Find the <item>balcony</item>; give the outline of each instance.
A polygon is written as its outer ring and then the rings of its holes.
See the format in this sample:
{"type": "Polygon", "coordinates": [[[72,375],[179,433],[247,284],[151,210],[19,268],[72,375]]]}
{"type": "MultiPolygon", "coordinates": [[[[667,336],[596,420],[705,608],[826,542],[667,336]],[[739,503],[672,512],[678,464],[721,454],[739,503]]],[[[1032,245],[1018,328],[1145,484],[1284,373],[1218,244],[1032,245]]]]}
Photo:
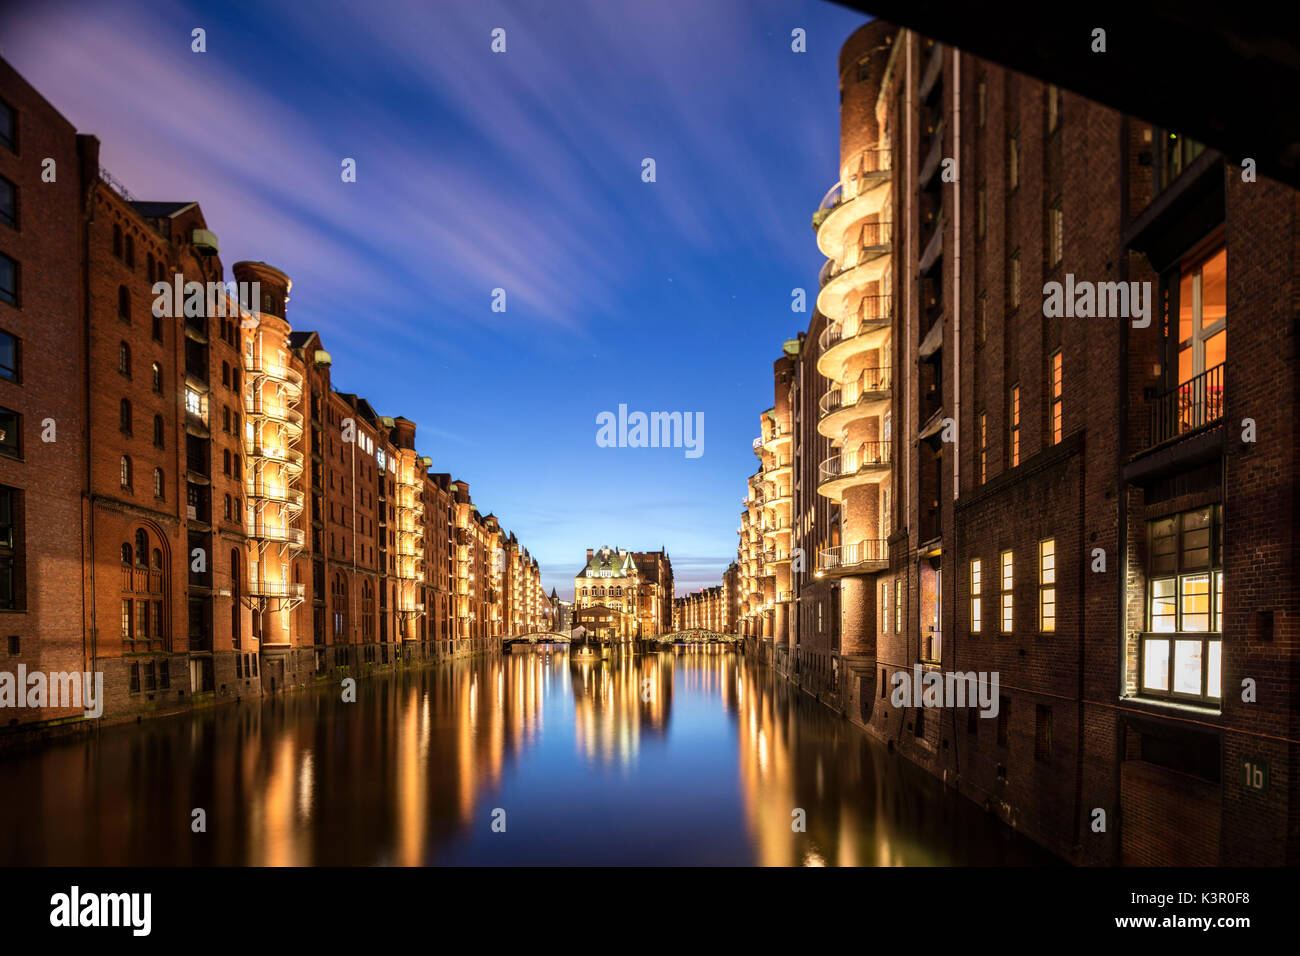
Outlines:
{"type": "Polygon", "coordinates": [[[1224,387],[1226,363],[1221,363],[1157,397],[1150,405],[1150,440],[1147,447],[1154,447],[1221,422],[1224,415],[1224,387]]]}
{"type": "Polygon", "coordinates": [[[817,359],[817,370],[823,376],[833,380],[840,380],[850,359],[863,352],[884,347],[889,338],[892,327],[893,295],[865,295],[853,313],[839,321],[830,321],[819,337],[819,353],[817,359]]]}
{"type": "Polygon", "coordinates": [[[284,543],[297,548],[302,548],[304,541],[304,531],[295,528],[282,526],[269,526],[261,522],[251,521],[246,523],[246,533],[248,537],[259,540],[284,543]]]}
{"type": "Polygon", "coordinates": [[[868,539],[854,543],[822,549],[818,554],[817,576],[834,577],[877,572],[887,569],[889,564],[887,539],[868,539]]]}
{"type": "Polygon", "coordinates": [[[880,213],[888,197],[888,187],[892,179],[892,150],[877,145],[863,150],[845,163],[841,171],[841,179],[827,193],[811,219],[820,250],[829,258],[838,259],[842,255],[845,237],[854,225],[867,216],[880,213]]]}
{"type": "Polygon", "coordinates": [[[285,485],[273,483],[251,477],[245,480],[246,495],[250,501],[263,500],[279,503],[294,509],[301,510],[304,503],[304,492],[290,488],[285,485]]]}
{"type": "Polygon", "coordinates": [[[282,426],[296,435],[301,433],[303,422],[302,413],[284,403],[270,402],[266,401],[258,394],[245,395],[243,403],[245,413],[252,420],[260,420],[269,421],[282,426]]]}
{"type": "Polygon", "coordinates": [[[304,585],[300,583],[261,581],[251,581],[248,585],[248,593],[255,597],[284,599],[300,601],[304,599],[304,585]]]}
{"type": "Polygon", "coordinates": [[[889,475],[891,460],[891,443],[886,441],[862,442],[852,448],[842,449],[840,453],[822,462],[819,468],[818,493],[838,502],[847,489],[863,484],[877,483],[889,475]]]}
{"type": "Polygon", "coordinates": [[[273,362],[268,362],[261,358],[245,356],[244,368],[254,394],[258,391],[259,380],[271,381],[295,393],[295,397],[300,396],[303,385],[303,376],[298,371],[273,362]]]}
{"type": "Polygon", "coordinates": [[[891,394],[892,373],[890,367],[864,368],[851,380],[832,385],[819,401],[820,416],[817,423],[818,433],[833,440],[839,440],[845,426],[854,421],[883,414],[887,409],[891,394]]]}
{"type": "Polygon", "coordinates": [[[789,604],[793,599],[793,590],[782,590],[777,592],[776,603],[781,604],[789,604]]]}
{"type": "Polygon", "coordinates": [[[844,260],[828,260],[819,277],[820,289],[817,299],[817,308],[833,320],[843,317],[848,302],[855,293],[860,293],[871,283],[881,281],[889,265],[892,246],[892,224],[888,222],[863,223],[861,244],[850,248],[844,260]]]}
{"type": "Polygon", "coordinates": [[[753,440],[752,446],[754,453],[761,454],[764,442],[764,439],[761,435],[753,440]]]}

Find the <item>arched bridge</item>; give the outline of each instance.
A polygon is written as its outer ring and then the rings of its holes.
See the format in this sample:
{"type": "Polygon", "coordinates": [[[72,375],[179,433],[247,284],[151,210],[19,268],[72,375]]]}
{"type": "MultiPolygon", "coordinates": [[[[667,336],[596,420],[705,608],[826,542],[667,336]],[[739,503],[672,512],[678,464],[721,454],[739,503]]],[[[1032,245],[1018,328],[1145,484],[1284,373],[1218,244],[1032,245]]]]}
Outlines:
{"type": "Polygon", "coordinates": [[[547,632],[543,631],[502,638],[503,646],[510,646],[514,644],[551,644],[555,643],[566,644],[571,643],[571,637],[567,634],[560,632],[547,632]]]}

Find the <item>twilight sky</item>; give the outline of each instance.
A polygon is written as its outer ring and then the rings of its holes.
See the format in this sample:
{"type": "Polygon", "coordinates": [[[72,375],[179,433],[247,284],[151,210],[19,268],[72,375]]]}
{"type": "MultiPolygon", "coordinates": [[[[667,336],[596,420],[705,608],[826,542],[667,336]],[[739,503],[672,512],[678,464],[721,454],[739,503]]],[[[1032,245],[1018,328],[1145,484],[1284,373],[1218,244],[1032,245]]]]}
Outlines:
{"type": "Polygon", "coordinates": [[[333,358],[334,387],[367,396],[379,412],[415,420],[419,451],[468,484],[481,513],[493,512],[540,561],[545,587],[568,597],[587,547],[668,548],[680,593],[715,583],[732,558],[759,413],[772,403],[771,363],[809,317],[791,312],[791,289],[803,287],[813,299],[820,265],[809,218],[838,174],[838,47],[865,17],[819,0],[423,0],[341,3],[33,1],[0,4],[0,52],[80,130],[100,137],[102,164],[139,200],[199,200],[227,267],[241,259],[266,260],[294,279],[289,318],[295,329],[318,329],[333,358]],[[682,448],[607,448],[596,445],[598,413],[631,410],[704,413],[703,455],[689,459],[682,448]],[[340,181],[344,157],[357,160],[357,183],[340,181]],[[805,29],[808,53],[791,52],[791,30],[805,29]],[[193,28],[207,30],[207,53],[192,53],[193,28]],[[489,49],[495,28],[506,30],[506,53],[489,49]],[[655,159],[657,182],[641,182],[645,157],[655,159]],[[490,309],[495,288],[506,290],[506,312],[490,309]]]}

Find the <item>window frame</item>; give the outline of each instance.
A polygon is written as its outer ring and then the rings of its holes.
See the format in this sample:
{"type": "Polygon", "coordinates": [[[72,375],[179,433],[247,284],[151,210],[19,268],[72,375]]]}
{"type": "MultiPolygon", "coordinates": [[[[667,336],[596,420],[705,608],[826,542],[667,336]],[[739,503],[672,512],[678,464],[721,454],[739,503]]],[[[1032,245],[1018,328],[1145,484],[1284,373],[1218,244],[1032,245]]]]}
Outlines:
{"type": "Polygon", "coordinates": [[[1038,629],[1040,634],[1052,634],[1056,632],[1057,609],[1056,543],[1055,538],[1043,538],[1038,543],[1038,629]],[[1045,610],[1050,606],[1051,610],[1050,617],[1045,610]],[[1045,549],[1050,547],[1050,554],[1046,554],[1045,549]]]}
{"type": "Polygon", "coordinates": [[[999,633],[1004,634],[1010,634],[1014,632],[1014,549],[1002,549],[999,555],[999,568],[1000,572],[999,589],[999,633]]]}

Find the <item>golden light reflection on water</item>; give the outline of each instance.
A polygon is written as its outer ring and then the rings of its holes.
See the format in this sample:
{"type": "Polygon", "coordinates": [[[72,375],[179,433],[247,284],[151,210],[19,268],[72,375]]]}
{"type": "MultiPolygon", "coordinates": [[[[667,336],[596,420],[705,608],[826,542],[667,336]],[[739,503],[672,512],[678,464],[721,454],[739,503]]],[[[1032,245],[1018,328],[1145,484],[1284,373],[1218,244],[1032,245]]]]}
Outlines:
{"type": "Polygon", "coordinates": [[[103,732],[97,737],[0,760],[3,792],[40,794],[0,821],[0,863],[310,865],[493,862],[725,862],[779,866],[908,865],[942,863],[1046,862],[1046,857],[1009,838],[976,808],[943,792],[935,780],[887,755],[882,747],[768,670],[719,647],[680,647],[649,654],[573,654],[562,648],[518,648],[499,659],[455,662],[359,682],[356,703],[341,703],[336,687],[103,732]],[[488,836],[490,813],[508,805],[515,825],[509,840],[488,836]],[[208,832],[192,835],[188,823],[192,807],[207,810],[208,832]],[[803,811],[804,831],[792,825],[797,809],[803,811]]]}

